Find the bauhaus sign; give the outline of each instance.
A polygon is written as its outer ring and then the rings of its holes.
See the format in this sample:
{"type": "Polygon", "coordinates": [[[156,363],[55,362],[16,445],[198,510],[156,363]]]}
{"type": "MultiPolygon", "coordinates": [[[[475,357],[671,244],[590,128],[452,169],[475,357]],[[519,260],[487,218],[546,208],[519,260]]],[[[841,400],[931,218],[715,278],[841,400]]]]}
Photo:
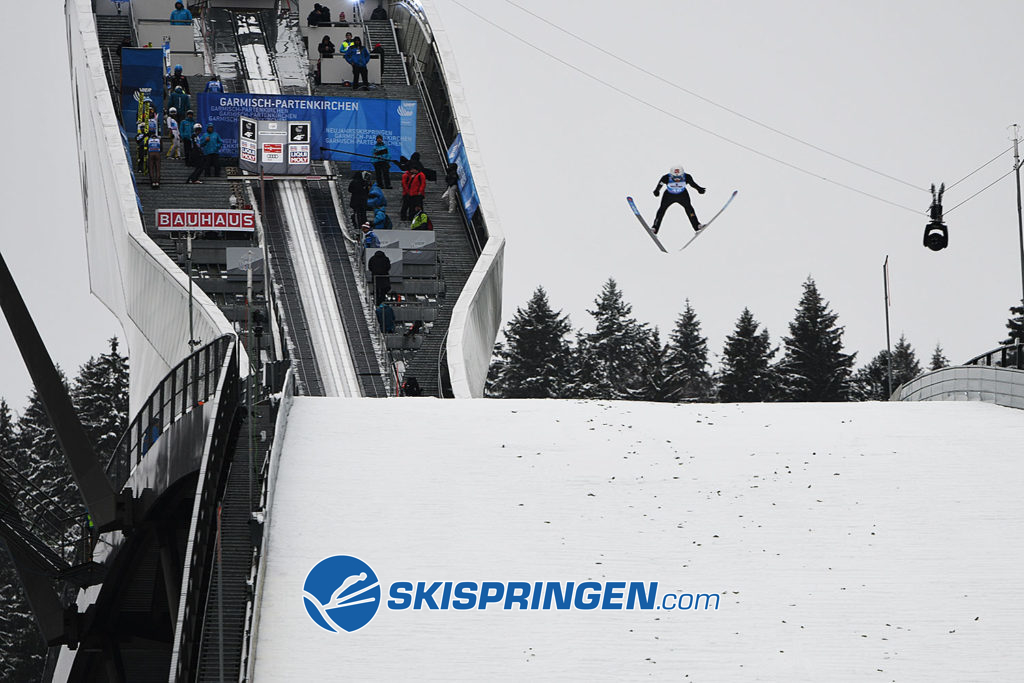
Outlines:
{"type": "Polygon", "coordinates": [[[251,232],[255,230],[255,212],[251,210],[217,209],[157,209],[156,214],[156,225],[158,230],[165,231],[207,230],[251,232]]]}

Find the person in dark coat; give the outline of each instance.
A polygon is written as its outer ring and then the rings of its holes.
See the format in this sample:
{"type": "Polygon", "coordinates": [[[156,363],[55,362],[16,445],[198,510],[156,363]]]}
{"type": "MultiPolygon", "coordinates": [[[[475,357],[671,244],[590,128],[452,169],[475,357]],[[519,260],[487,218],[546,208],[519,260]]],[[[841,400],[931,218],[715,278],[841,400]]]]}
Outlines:
{"type": "Polygon", "coordinates": [[[448,212],[453,213],[458,205],[460,197],[458,185],[459,181],[458,164],[453,162],[449,164],[446,173],[445,180],[447,187],[445,191],[442,195],[442,199],[447,199],[449,207],[448,212]]]}
{"type": "Polygon", "coordinates": [[[350,201],[349,205],[353,212],[353,217],[355,225],[361,225],[366,222],[367,202],[369,190],[364,175],[368,175],[368,172],[355,171],[352,176],[348,189],[350,196],[350,201]]]}
{"type": "Polygon", "coordinates": [[[375,306],[380,305],[385,299],[391,288],[390,281],[390,277],[391,261],[383,251],[377,250],[368,262],[368,268],[373,277],[373,282],[375,302],[375,306]]]}

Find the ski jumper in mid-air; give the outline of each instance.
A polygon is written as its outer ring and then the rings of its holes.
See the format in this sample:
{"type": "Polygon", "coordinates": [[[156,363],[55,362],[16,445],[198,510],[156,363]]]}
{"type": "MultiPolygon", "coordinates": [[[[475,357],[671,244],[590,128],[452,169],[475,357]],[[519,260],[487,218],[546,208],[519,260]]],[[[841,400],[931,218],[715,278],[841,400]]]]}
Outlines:
{"type": "Polygon", "coordinates": [[[699,231],[701,227],[691,203],[689,194],[686,186],[691,185],[701,194],[705,194],[706,188],[700,186],[690,174],[685,173],[681,165],[674,165],[667,174],[661,177],[654,191],[654,196],[659,196],[662,186],[665,186],[666,192],[663,197],[652,227],[653,233],[658,233],[663,218],[669,206],[677,203],[682,204],[692,225],[694,231],[699,231]]]}

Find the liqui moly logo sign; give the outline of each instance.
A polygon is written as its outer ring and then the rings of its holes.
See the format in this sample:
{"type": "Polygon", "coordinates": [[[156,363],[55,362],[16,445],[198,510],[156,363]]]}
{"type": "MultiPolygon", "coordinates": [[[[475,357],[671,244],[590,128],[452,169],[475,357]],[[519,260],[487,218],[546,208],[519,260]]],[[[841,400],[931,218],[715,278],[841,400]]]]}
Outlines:
{"type": "Polygon", "coordinates": [[[163,231],[198,230],[211,230],[251,232],[255,230],[255,212],[251,210],[211,209],[158,209],[156,213],[156,219],[157,229],[163,231]]]}

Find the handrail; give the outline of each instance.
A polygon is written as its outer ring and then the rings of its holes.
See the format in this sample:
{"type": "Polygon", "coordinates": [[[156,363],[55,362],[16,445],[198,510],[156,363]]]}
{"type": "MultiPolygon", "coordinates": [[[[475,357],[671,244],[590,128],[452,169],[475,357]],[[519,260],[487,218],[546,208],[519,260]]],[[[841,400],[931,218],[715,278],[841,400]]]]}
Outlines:
{"type": "Polygon", "coordinates": [[[214,383],[213,392],[215,412],[205,438],[186,549],[186,555],[171,654],[171,672],[173,680],[182,681],[187,680],[196,663],[197,651],[196,644],[200,636],[203,619],[202,603],[206,596],[213,558],[211,540],[216,531],[217,497],[226,468],[227,452],[232,439],[237,433],[237,415],[239,395],[239,351],[232,334],[218,365],[221,369],[214,383]]]}
{"type": "MultiPolygon", "coordinates": [[[[416,78],[416,84],[421,98],[426,106],[428,120],[429,120],[438,154],[446,163],[445,171],[447,172],[447,164],[451,163],[448,156],[448,151],[444,144],[444,137],[439,118],[434,107],[426,85],[426,81],[417,59],[414,71],[416,78]]],[[[463,217],[468,235],[475,251],[479,255],[482,251],[482,245],[476,232],[473,228],[472,220],[465,213],[465,208],[462,202],[458,202],[460,209],[460,213],[463,217]]],[[[459,130],[456,122],[455,129],[459,130]]],[[[412,59],[416,59],[415,54],[412,59]]]]}
{"type": "MultiPolygon", "coordinates": [[[[396,48],[397,57],[402,66],[404,75],[405,75],[406,85],[410,85],[409,71],[404,52],[401,49],[393,19],[389,16],[388,21],[396,48]]],[[[383,78],[383,63],[381,77],[383,78]]]]}
{"type": "Polygon", "coordinates": [[[219,382],[222,363],[235,339],[235,335],[224,335],[187,356],[164,377],[146,400],[115,447],[105,470],[118,491],[124,486],[133,468],[138,465],[162,433],[181,417],[202,405],[212,396],[219,382]]]}
{"type": "Polygon", "coordinates": [[[964,363],[964,365],[974,365],[995,366],[1009,368],[1024,369],[1024,343],[1019,342],[1014,344],[1009,344],[977,356],[964,363]],[[992,362],[997,354],[999,357],[999,362],[992,362]]]}
{"type": "MultiPolygon", "coordinates": [[[[441,55],[424,10],[412,3],[405,0],[397,0],[394,4],[403,8],[415,19],[425,37],[429,42],[429,49],[437,69],[444,71],[441,55]]],[[[444,135],[439,118],[436,114],[418,59],[414,53],[412,57],[416,62],[414,72],[424,84],[417,84],[436,122],[435,136],[440,138],[440,144],[445,145],[449,144],[444,135]]],[[[446,77],[438,80],[443,91],[443,96],[452,112],[450,124],[454,131],[453,140],[462,132],[454,112],[454,106],[446,77]]],[[[471,217],[466,215],[460,201],[461,208],[471,240],[478,254],[482,253],[483,247],[478,231],[471,217]]],[[[484,234],[489,236],[486,219],[479,210],[477,214],[484,234]]],[[[448,163],[447,147],[440,154],[448,163]]]]}

